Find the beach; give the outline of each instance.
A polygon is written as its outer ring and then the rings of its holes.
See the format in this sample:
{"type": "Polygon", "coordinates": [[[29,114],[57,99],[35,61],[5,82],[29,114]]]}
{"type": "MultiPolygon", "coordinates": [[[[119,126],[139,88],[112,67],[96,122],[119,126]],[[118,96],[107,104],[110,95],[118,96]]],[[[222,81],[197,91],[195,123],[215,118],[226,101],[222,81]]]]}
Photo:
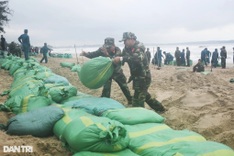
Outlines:
{"type": "MultiPolygon", "coordinates": [[[[234,149],[234,83],[230,83],[229,80],[234,77],[234,65],[230,63],[226,69],[217,68],[213,68],[211,72],[211,66],[207,66],[204,73],[196,73],[192,72],[192,67],[163,66],[159,71],[154,65],[150,65],[152,80],[151,85],[148,91],[166,107],[167,111],[162,116],[166,118],[165,123],[174,129],[183,130],[181,129],[186,129],[194,131],[204,136],[208,140],[222,143],[234,149]]],[[[0,147],[7,145],[11,146],[14,145],[28,145],[33,146],[34,153],[28,154],[31,155],[40,155],[51,156],[49,155],[64,156],[71,155],[71,153],[64,148],[61,142],[54,136],[46,138],[38,138],[30,136],[10,136],[0,130],[0,147]]],[[[91,90],[82,85],[76,72],[71,72],[70,68],[63,68],[60,66],[60,62],[72,62],[77,63],[77,58],[74,57],[70,59],[60,58],[50,58],[48,63],[42,63],[42,65],[47,67],[57,74],[66,77],[73,86],[77,87],[78,91],[98,97],[101,96],[102,88],[91,90]]],[[[6,90],[9,90],[13,79],[9,74],[9,72],[2,69],[0,69],[0,93],[6,90]]],[[[111,93],[111,97],[128,107],[126,99],[116,82],[113,81],[111,93]]],[[[8,120],[14,114],[7,112],[0,112],[0,123],[6,124],[8,120]]],[[[130,75],[128,67],[126,63],[123,67],[124,73],[128,79],[130,75]]],[[[78,63],[81,64],[89,59],[79,56],[78,63]]],[[[0,103],[4,103],[8,96],[2,96],[0,99],[0,103]]],[[[132,83],[128,83],[129,87],[132,94],[133,94],[132,83]]],[[[39,61],[43,57],[39,55],[35,58],[39,61]]],[[[150,107],[145,103],[146,108],[150,109],[150,107]]],[[[0,155],[2,155],[2,149],[0,149],[0,155]]]]}

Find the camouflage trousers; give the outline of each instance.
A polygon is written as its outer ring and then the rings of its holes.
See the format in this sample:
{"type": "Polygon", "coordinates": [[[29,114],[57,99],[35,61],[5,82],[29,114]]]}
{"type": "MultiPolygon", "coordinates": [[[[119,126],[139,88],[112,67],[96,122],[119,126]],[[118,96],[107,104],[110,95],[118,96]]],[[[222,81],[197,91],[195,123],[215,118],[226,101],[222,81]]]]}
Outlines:
{"type": "Polygon", "coordinates": [[[164,110],[164,109],[160,102],[156,100],[157,99],[151,97],[150,92],[149,94],[148,89],[150,85],[151,81],[151,77],[134,77],[133,80],[133,88],[135,92],[134,91],[133,102],[133,106],[138,107],[144,107],[144,102],[145,102],[153,109],[157,111],[158,109],[159,111],[164,110]]]}
{"type": "Polygon", "coordinates": [[[111,93],[111,89],[112,79],[114,79],[119,86],[122,91],[127,99],[129,104],[130,103],[132,102],[132,97],[130,93],[129,88],[127,85],[127,81],[126,83],[127,80],[124,74],[122,73],[114,73],[112,77],[106,82],[103,88],[102,95],[102,97],[107,97],[109,98],[111,93]]]}

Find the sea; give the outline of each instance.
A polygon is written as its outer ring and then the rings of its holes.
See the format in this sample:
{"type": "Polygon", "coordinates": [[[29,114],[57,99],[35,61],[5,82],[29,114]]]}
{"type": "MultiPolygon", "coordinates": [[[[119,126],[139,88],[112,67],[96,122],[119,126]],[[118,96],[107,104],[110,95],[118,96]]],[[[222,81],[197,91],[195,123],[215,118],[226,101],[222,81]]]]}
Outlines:
{"type": "MultiPolygon", "coordinates": [[[[227,51],[227,58],[226,63],[227,61],[227,66],[232,67],[234,67],[233,56],[234,58],[234,49],[233,51],[234,43],[225,43],[221,42],[223,43],[217,43],[197,44],[190,44],[192,43],[186,44],[145,44],[145,47],[149,49],[151,53],[151,57],[152,59],[155,54],[157,47],[160,47],[161,50],[166,52],[170,52],[174,57],[174,54],[177,46],[180,50],[181,51],[187,47],[190,49],[191,55],[191,59],[195,64],[201,56],[201,51],[205,49],[203,48],[207,48],[212,54],[214,52],[217,47],[220,56],[220,50],[224,45],[227,51]]],[[[86,46],[79,46],[73,45],[75,46],[65,47],[67,48],[62,47],[58,48],[53,48],[52,54],[53,53],[68,53],[73,55],[73,57],[79,56],[82,51],[89,52],[95,51],[100,47],[103,45],[90,46],[84,45],[86,46]]],[[[117,46],[121,49],[125,48],[124,47],[123,45],[115,45],[117,46]]],[[[219,58],[219,64],[221,60],[219,58]]]]}

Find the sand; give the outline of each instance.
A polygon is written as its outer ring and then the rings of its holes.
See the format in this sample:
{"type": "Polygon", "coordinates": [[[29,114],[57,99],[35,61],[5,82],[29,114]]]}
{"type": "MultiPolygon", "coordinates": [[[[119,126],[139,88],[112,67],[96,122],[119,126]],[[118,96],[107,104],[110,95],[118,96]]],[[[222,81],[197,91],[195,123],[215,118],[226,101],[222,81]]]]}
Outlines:
{"type": "MultiPolygon", "coordinates": [[[[234,149],[234,83],[230,83],[229,80],[234,77],[234,68],[232,64],[227,69],[216,68],[211,72],[204,74],[192,72],[192,67],[186,67],[164,66],[159,70],[152,65],[150,65],[152,76],[152,82],[149,91],[151,95],[157,98],[167,108],[167,112],[161,115],[166,118],[166,124],[175,129],[188,129],[197,132],[202,135],[208,140],[219,142],[227,145],[234,149]]],[[[2,145],[19,145],[17,146],[26,145],[33,146],[34,153],[27,155],[62,156],[73,155],[63,147],[61,142],[55,137],[41,138],[37,138],[30,136],[10,136],[0,130],[0,155],[3,155],[2,150],[2,145]]],[[[91,94],[95,96],[100,96],[102,89],[91,90],[82,85],[76,73],[72,72],[67,68],[61,68],[59,62],[78,62],[75,58],[71,59],[53,58],[49,58],[49,62],[47,64],[43,63],[41,64],[51,69],[55,73],[67,78],[72,85],[76,86],[79,91],[84,93],[91,94]]],[[[13,79],[6,70],[0,69],[0,93],[9,89],[13,79]]],[[[112,88],[111,97],[127,106],[127,101],[116,82],[112,82],[112,88]]],[[[0,123],[6,124],[8,119],[13,115],[12,113],[0,112],[0,123]]],[[[127,65],[123,66],[125,75],[129,78],[129,70],[127,65]]],[[[80,56],[78,60],[80,64],[84,63],[87,59],[80,56]]],[[[8,96],[0,97],[0,103],[4,103],[7,97],[8,96]]],[[[133,93],[132,84],[128,83],[132,93],[133,93]]],[[[210,71],[209,65],[205,70],[210,71]]],[[[146,108],[150,109],[148,105],[144,104],[146,108]]],[[[41,56],[36,58],[40,60],[41,56]]]]}

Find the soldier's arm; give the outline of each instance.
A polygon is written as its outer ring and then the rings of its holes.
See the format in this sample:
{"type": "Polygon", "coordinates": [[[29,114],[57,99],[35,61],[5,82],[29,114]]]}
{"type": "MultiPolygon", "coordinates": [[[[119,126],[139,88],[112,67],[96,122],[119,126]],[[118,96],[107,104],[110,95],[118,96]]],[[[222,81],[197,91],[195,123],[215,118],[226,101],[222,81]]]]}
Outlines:
{"type": "Polygon", "coordinates": [[[22,39],[22,34],[18,39],[18,40],[22,45],[21,37],[22,39]]]}
{"type": "Polygon", "coordinates": [[[83,55],[84,56],[88,58],[93,58],[101,56],[103,56],[103,54],[101,50],[101,48],[98,49],[98,50],[91,52],[84,52],[83,55]]]}

